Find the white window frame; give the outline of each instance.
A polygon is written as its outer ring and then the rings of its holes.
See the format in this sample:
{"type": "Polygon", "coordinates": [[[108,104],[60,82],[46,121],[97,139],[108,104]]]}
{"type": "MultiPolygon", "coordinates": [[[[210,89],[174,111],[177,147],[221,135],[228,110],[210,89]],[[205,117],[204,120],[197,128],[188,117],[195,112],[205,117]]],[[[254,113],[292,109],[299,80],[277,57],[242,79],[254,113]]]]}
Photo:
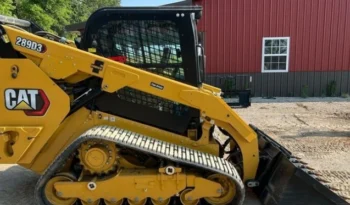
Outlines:
{"type": "Polygon", "coordinates": [[[290,44],[290,37],[263,37],[262,44],[262,57],[261,72],[264,73],[285,73],[289,72],[289,62],[290,44]],[[287,53],[285,54],[265,54],[265,41],[267,40],[287,40],[287,53]],[[264,69],[265,59],[266,56],[286,56],[286,69],[284,70],[266,70],[264,69]]]}

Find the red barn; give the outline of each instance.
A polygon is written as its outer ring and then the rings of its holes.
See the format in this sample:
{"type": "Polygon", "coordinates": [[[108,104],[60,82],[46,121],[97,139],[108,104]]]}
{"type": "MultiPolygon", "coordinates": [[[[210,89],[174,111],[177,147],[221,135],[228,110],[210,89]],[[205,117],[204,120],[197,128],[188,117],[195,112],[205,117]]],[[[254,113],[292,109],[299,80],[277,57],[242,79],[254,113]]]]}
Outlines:
{"type": "MultiPolygon", "coordinates": [[[[226,90],[228,85],[234,89],[250,89],[254,96],[270,97],[275,96],[339,96],[346,93],[350,93],[350,67],[349,63],[350,55],[350,0],[220,0],[188,0],[166,5],[199,5],[203,7],[203,17],[198,23],[198,28],[204,39],[204,44],[206,55],[206,82],[213,85],[218,86],[226,90]]],[[[68,26],[68,30],[83,28],[84,23],[68,26]]]]}
{"type": "Polygon", "coordinates": [[[309,96],[338,95],[350,92],[350,67],[349,63],[350,55],[350,0],[344,0],[211,0],[186,1],[190,4],[202,5],[203,9],[203,16],[199,23],[199,30],[205,35],[205,48],[207,57],[206,80],[209,84],[220,86],[230,77],[237,82],[237,86],[241,89],[250,88],[255,96],[300,96],[304,93],[309,96]]]}

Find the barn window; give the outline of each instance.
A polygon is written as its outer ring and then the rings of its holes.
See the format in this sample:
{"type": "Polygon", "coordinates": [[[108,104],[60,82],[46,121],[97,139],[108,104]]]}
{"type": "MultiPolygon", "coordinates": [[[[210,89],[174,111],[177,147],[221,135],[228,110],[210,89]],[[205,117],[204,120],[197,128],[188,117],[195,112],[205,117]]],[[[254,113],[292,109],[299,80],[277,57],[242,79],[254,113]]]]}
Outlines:
{"type": "Polygon", "coordinates": [[[272,73],[279,72],[288,72],[289,52],[289,41],[290,41],[289,37],[269,37],[267,38],[263,38],[263,45],[262,68],[262,72],[265,73],[274,72],[272,73]]]}

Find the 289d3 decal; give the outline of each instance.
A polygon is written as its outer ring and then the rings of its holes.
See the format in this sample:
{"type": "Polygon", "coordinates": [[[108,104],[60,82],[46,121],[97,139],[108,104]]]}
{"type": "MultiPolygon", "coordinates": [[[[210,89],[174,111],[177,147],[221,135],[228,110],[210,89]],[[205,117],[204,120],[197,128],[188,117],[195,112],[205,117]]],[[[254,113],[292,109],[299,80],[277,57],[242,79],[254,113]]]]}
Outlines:
{"type": "Polygon", "coordinates": [[[48,110],[50,103],[44,91],[40,89],[22,89],[8,88],[10,89],[6,89],[4,94],[5,98],[5,107],[9,110],[13,110],[24,111],[25,114],[29,116],[43,116],[46,112],[48,110]]]}
{"type": "Polygon", "coordinates": [[[19,36],[16,39],[16,45],[26,48],[31,50],[36,51],[40,53],[44,53],[46,50],[46,46],[40,43],[34,42],[36,41],[31,41],[30,39],[26,39],[19,36]]]}

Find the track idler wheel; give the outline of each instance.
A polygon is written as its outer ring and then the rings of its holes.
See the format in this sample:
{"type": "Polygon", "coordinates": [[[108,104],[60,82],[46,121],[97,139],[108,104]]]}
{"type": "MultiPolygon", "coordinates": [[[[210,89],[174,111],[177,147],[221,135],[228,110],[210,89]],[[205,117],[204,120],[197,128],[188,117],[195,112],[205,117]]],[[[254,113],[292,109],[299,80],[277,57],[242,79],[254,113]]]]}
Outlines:
{"type": "Polygon", "coordinates": [[[68,173],[61,173],[57,175],[49,180],[45,187],[44,192],[47,200],[53,205],[73,205],[77,200],[77,198],[68,198],[70,199],[62,198],[61,194],[63,194],[55,191],[54,185],[56,182],[60,182],[71,181],[69,182],[77,181],[77,179],[72,174],[68,173]]]}
{"type": "Polygon", "coordinates": [[[197,205],[199,203],[200,199],[198,199],[194,200],[190,198],[186,198],[186,194],[192,191],[192,189],[185,189],[185,190],[181,192],[180,196],[180,200],[182,204],[183,205],[197,205]]]}
{"type": "Polygon", "coordinates": [[[219,174],[213,174],[208,177],[208,180],[214,181],[218,183],[220,183],[223,188],[223,190],[217,190],[220,191],[221,195],[220,197],[206,197],[204,198],[209,204],[214,205],[224,205],[229,204],[234,200],[236,193],[236,187],[233,181],[227,177],[223,175],[219,174]]]}

